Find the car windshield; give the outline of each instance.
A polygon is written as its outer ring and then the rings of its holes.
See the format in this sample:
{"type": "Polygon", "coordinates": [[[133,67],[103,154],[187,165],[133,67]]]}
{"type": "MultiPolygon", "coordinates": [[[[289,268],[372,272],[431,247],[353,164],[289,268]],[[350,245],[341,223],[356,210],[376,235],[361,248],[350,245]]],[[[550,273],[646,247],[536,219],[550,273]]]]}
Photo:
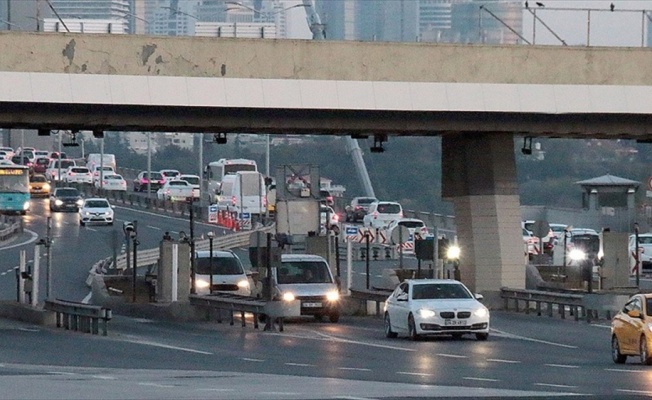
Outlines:
{"type": "Polygon", "coordinates": [[[188,183],[185,181],[171,181],[167,184],[170,186],[188,186],[188,183]]]}
{"type": "Polygon", "coordinates": [[[419,228],[424,226],[424,223],[421,221],[402,221],[398,223],[398,225],[403,226],[407,228],[419,228]]]}
{"type": "Polygon", "coordinates": [[[106,175],[104,178],[107,180],[121,180],[123,179],[122,176],[118,175],[106,175]]]}
{"type": "Polygon", "coordinates": [[[89,170],[86,168],[71,168],[70,171],[74,173],[89,173],[89,170]]]}
{"type": "Polygon", "coordinates": [[[182,179],[192,185],[199,185],[200,181],[199,183],[200,179],[198,177],[194,177],[186,176],[187,177],[183,177],[182,179]]]}
{"type": "Polygon", "coordinates": [[[179,175],[179,173],[175,171],[165,171],[161,174],[167,177],[173,177],[179,175]]]}
{"type": "Polygon", "coordinates": [[[398,204],[392,203],[381,203],[377,206],[377,210],[379,213],[392,214],[396,214],[400,213],[400,207],[398,204]]]}
{"type": "Polygon", "coordinates": [[[35,175],[29,180],[32,182],[47,182],[45,176],[41,175],[35,175]]]}
{"type": "Polygon", "coordinates": [[[86,202],[85,207],[88,208],[107,208],[110,206],[109,205],[108,201],[104,200],[90,200],[86,202]]]}
{"type": "MultiPolygon", "coordinates": [[[[212,275],[240,275],[244,274],[244,270],[238,259],[234,257],[214,256],[212,259],[212,275]]],[[[211,271],[211,261],[210,257],[202,257],[200,258],[196,258],[195,264],[196,274],[209,275],[211,271]]]]}
{"type": "Polygon", "coordinates": [[[279,284],[310,283],[330,283],[332,282],[330,274],[328,272],[328,267],[324,262],[314,261],[294,261],[290,262],[283,262],[281,268],[279,268],[277,280],[279,284]]]}
{"type": "Polygon", "coordinates": [[[412,299],[417,300],[442,299],[465,299],[472,298],[471,294],[462,286],[458,284],[444,283],[433,283],[431,284],[419,284],[413,285],[412,292],[412,299]]]}
{"type": "Polygon", "coordinates": [[[639,236],[639,244],[652,244],[652,236],[639,236]]]}
{"type": "Polygon", "coordinates": [[[374,198],[359,198],[357,202],[358,202],[359,205],[368,205],[376,201],[378,201],[374,198]]]}
{"type": "Polygon", "coordinates": [[[80,192],[76,189],[72,188],[70,189],[58,189],[55,194],[56,196],[65,197],[78,197],[80,192]]]}
{"type": "MultiPolygon", "coordinates": [[[[160,173],[156,172],[152,172],[151,175],[151,179],[154,180],[160,180],[162,179],[162,175],[160,173]]],[[[144,173],[143,176],[144,179],[146,179],[148,178],[148,174],[146,173],[144,173]]]]}

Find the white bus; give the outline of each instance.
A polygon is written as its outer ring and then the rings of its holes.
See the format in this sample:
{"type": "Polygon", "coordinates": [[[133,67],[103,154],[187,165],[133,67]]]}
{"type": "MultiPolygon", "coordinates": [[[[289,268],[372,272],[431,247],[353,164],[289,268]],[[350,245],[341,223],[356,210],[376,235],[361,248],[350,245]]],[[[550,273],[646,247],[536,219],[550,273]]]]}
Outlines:
{"type": "Polygon", "coordinates": [[[205,176],[207,180],[207,187],[210,201],[213,202],[217,201],[217,197],[223,177],[229,174],[234,174],[239,171],[258,171],[257,164],[254,160],[244,159],[224,159],[224,158],[217,161],[211,162],[206,166],[205,172],[205,176]]]}

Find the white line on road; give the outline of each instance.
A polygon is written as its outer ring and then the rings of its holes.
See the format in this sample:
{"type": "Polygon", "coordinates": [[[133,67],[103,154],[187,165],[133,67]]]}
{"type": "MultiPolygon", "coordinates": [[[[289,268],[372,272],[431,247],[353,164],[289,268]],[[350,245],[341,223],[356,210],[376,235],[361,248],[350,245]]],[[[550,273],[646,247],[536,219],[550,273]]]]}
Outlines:
{"type": "Polygon", "coordinates": [[[160,230],[158,231],[162,230],[162,228],[154,226],[148,225],[147,224],[147,228],[150,228],[156,230],[160,230]]]}
{"type": "Polygon", "coordinates": [[[242,358],[243,361],[258,362],[263,362],[266,360],[261,359],[247,358],[242,358]]]}
{"type": "Polygon", "coordinates": [[[566,368],[575,369],[580,367],[575,365],[555,364],[544,364],[545,366],[552,367],[562,368],[566,368]]]}
{"type": "Polygon", "coordinates": [[[30,234],[31,238],[24,242],[15,244],[10,246],[2,247],[0,247],[0,250],[5,250],[9,249],[26,245],[31,243],[37,240],[38,238],[38,234],[30,230],[25,229],[24,232],[26,232],[30,234]]]}
{"type": "Polygon", "coordinates": [[[440,353],[435,354],[438,356],[452,358],[468,358],[467,356],[459,355],[450,354],[440,353]]]}
{"type": "Polygon", "coordinates": [[[215,388],[197,388],[196,391],[206,391],[225,392],[231,392],[235,391],[235,389],[231,389],[215,388]]]}
{"type": "Polygon", "coordinates": [[[362,371],[367,372],[371,371],[371,369],[365,368],[346,367],[340,367],[337,369],[341,370],[350,371],[362,371]]]}
{"type": "Polygon", "coordinates": [[[374,400],[374,399],[366,397],[362,397],[346,396],[335,396],[337,397],[333,397],[333,399],[350,400],[374,400]]]}
{"type": "Polygon", "coordinates": [[[298,396],[303,394],[304,393],[296,392],[258,392],[258,394],[270,395],[283,396],[298,396]]]}
{"type": "Polygon", "coordinates": [[[313,333],[318,335],[322,337],[308,337],[300,335],[296,335],[283,333],[269,333],[269,335],[275,335],[287,337],[291,337],[299,339],[315,340],[328,341],[333,341],[343,343],[355,344],[386,349],[412,352],[416,352],[416,349],[406,348],[395,346],[372,343],[347,339],[339,338],[335,336],[328,335],[320,332],[314,331],[313,333]]]}
{"type": "Polygon", "coordinates": [[[147,386],[157,387],[162,388],[173,388],[176,386],[170,385],[166,385],[154,383],[144,382],[138,382],[138,385],[147,386]]]}
{"type": "Polygon", "coordinates": [[[504,337],[529,341],[555,346],[572,349],[577,349],[579,346],[568,345],[557,343],[552,342],[538,339],[530,338],[509,333],[495,329],[492,329],[492,331],[498,333],[504,337]]]}
{"type": "Polygon", "coordinates": [[[535,386],[542,386],[560,388],[566,388],[570,389],[577,388],[577,386],[566,385],[558,384],[540,383],[534,383],[535,386]]]}
{"type": "Polygon", "coordinates": [[[492,362],[505,363],[509,363],[514,364],[521,363],[521,361],[515,360],[494,359],[488,359],[486,360],[492,362]]]}
{"type": "Polygon", "coordinates": [[[309,367],[314,367],[316,366],[312,364],[298,363],[285,363],[285,365],[292,366],[309,367]]]}
{"type": "Polygon", "coordinates": [[[123,341],[132,343],[152,346],[157,347],[174,350],[185,351],[187,352],[207,355],[213,355],[213,353],[192,349],[174,346],[149,341],[139,340],[128,339],[123,341]]]}
{"type": "Polygon", "coordinates": [[[395,374],[408,375],[416,376],[429,377],[433,374],[423,373],[407,372],[399,371],[395,374]]]}
{"type": "Polygon", "coordinates": [[[618,372],[637,373],[647,373],[650,371],[646,370],[636,370],[611,368],[606,368],[605,371],[618,372]]]}
{"type": "Polygon", "coordinates": [[[499,380],[497,379],[488,378],[470,377],[464,377],[461,379],[468,380],[480,381],[495,382],[499,382],[499,380]]]}
{"type": "Polygon", "coordinates": [[[623,389],[616,389],[617,392],[632,393],[641,394],[649,396],[652,395],[652,392],[648,391],[637,390],[623,389]]]}
{"type": "Polygon", "coordinates": [[[89,303],[91,298],[92,298],[92,289],[82,300],[81,302],[84,304],[88,304],[89,303]]]}
{"type": "Polygon", "coordinates": [[[100,375],[92,375],[93,378],[104,380],[117,380],[117,378],[112,376],[100,375]]]}

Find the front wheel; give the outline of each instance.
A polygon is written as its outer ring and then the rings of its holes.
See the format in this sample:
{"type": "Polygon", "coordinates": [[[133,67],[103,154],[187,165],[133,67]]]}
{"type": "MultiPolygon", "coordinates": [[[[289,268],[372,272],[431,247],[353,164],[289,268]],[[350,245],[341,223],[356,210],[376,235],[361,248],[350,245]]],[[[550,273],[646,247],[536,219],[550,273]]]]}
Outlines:
{"type": "Polygon", "coordinates": [[[384,324],[385,336],[388,338],[395,338],[399,335],[398,334],[392,330],[390,318],[388,313],[385,313],[384,320],[384,324]]]}
{"type": "Polygon", "coordinates": [[[408,335],[411,340],[415,341],[419,340],[420,336],[417,333],[416,326],[413,315],[411,313],[408,319],[408,335]]]}
{"type": "Polygon", "coordinates": [[[652,358],[649,353],[648,350],[647,341],[645,336],[641,335],[639,343],[640,355],[640,359],[642,364],[645,365],[652,365],[652,358]]]}
{"type": "Polygon", "coordinates": [[[625,363],[626,361],[627,356],[620,353],[619,341],[615,335],[612,338],[611,346],[612,358],[614,363],[621,364],[625,363]]]}
{"type": "Polygon", "coordinates": [[[489,334],[487,333],[476,333],[476,339],[480,341],[486,341],[488,338],[489,334]]]}

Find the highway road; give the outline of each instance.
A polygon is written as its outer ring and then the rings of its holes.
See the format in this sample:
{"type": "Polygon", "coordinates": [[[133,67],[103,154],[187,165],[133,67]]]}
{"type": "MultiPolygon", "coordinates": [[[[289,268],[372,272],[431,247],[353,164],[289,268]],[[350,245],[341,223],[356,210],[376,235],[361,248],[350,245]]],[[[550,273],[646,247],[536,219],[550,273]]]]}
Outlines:
{"type": "MultiPolygon", "coordinates": [[[[652,369],[639,365],[634,358],[625,365],[614,365],[610,358],[608,320],[590,324],[552,318],[493,311],[490,339],[482,343],[470,337],[459,340],[444,338],[412,342],[405,338],[389,339],[384,337],[381,317],[343,316],[339,324],[319,323],[309,319],[287,323],[283,332],[255,330],[250,322],[245,328],[212,322],[179,323],[133,318],[116,315],[109,325],[109,336],[102,337],[0,319],[0,399],[181,399],[370,399],[463,397],[522,398],[539,397],[550,398],[569,395],[615,397],[652,396],[652,369]]],[[[116,226],[79,227],[76,213],[49,213],[46,200],[37,200],[32,211],[25,218],[26,233],[0,245],[0,288],[3,300],[15,300],[15,283],[13,269],[18,262],[18,251],[25,248],[33,255],[34,242],[45,234],[45,221],[52,214],[52,235],[53,297],[81,301],[89,294],[84,282],[91,264],[112,254],[111,236],[115,230],[122,239],[122,221],[138,220],[142,248],[156,247],[165,229],[174,235],[189,230],[187,218],[154,214],[147,211],[116,206],[116,226]]],[[[370,262],[372,286],[378,285],[383,268],[397,265],[398,260],[370,262]]],[[[365,262],[355,262],[354,267],[354,287],[365,287],[365,262]]],[[[216,228],[199,222],[195,230],[199,236],[216,228]]],[[[406,266],[414,266],[415,259],[405,257],[406,266]]],[[[249,261],[242,250],[242,261],[249,261]]],[[[45,281],[40,287],[44,296],[45,281]]]]}

